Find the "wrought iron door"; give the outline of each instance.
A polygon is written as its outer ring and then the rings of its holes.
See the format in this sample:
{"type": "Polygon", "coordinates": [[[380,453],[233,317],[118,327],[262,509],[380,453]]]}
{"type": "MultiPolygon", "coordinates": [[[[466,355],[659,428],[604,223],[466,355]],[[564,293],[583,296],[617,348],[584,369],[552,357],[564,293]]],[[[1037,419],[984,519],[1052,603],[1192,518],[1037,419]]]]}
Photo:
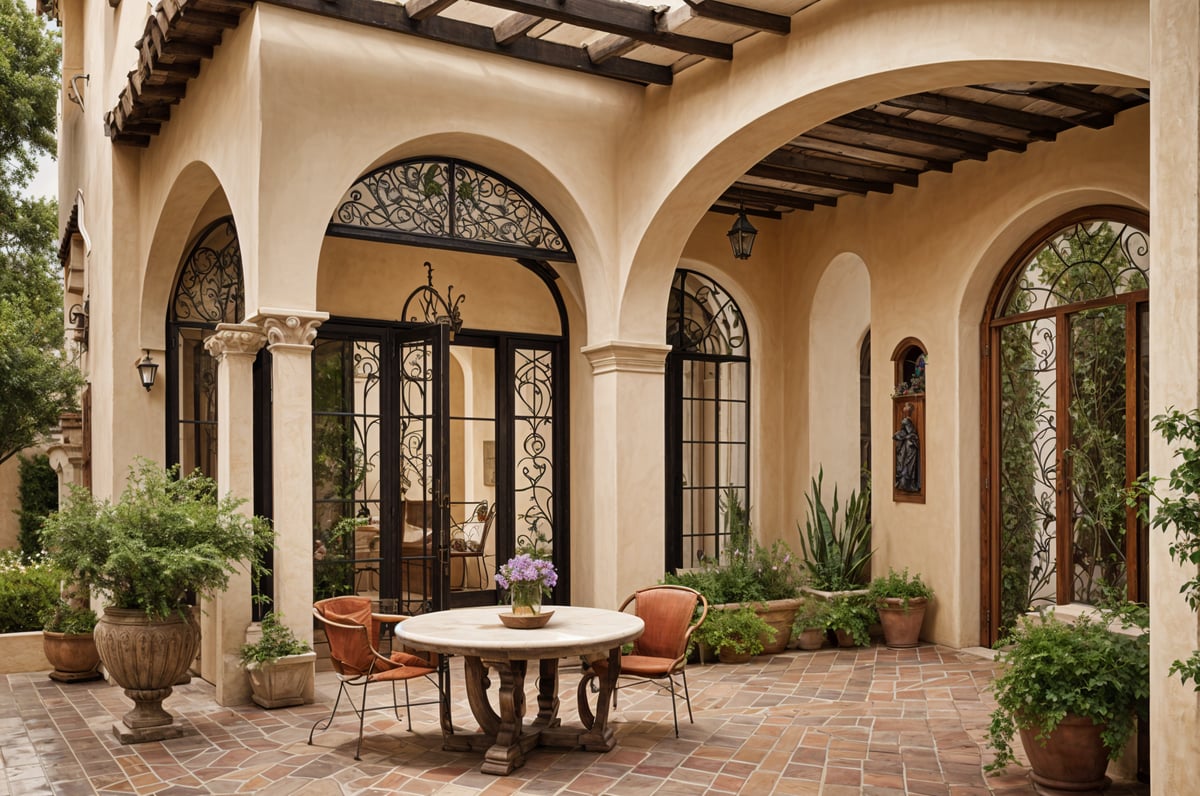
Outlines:
{"type": "Polygon", "coordinates": [[[1126,487],[1147,467],[1149,247],[1145,215],[1116,208],[1093,208],[1059,220],[1034,237],[1017,253],[993,293],[985,323],[985,509],[982,636],[988,643],[996,641],[1030,606],[1099,601],[1111,587],[1133,600],[1146,600],[1145,530],[1124,498],[1126,487]]]}

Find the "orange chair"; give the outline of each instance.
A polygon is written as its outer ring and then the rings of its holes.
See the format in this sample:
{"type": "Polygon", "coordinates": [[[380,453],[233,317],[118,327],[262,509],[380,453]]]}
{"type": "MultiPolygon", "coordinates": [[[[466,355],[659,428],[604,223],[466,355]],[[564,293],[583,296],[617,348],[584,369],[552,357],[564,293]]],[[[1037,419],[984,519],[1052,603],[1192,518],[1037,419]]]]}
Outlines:
{"type": "Polygon", "coordinates": [[[447,668],[437,655],[430,660],[402,652],[394,652],[388,657],[379,652],[380,631],[383,623],[398,623],[408,617],[400,615],[373,613],[369,598],[354,596],[341,596],[318,601],[313,608],[314,616],[322,625],[329,643],[331,663],[338,677],[339,690],[330,716],[313,725],[308,743],[312,744],[314,734],[319,730],[323,731],[331,725],[344,693],[359,719],[359,737],[354,760],[360,760],[364,720],[367,710],[392,709],[400,721],[399,708],[406,708],[408,731],[412,731],[411,706],[439,704],[443,711],[442,720],[447,722],[449,715],[448,679],[447,668]],[[438,698],[414,702],[410,698],[408,680],[424,677],[437,685],[438,698]],[[389,682],[392,686],[392,704],[367,708],[367,686],[377,682],[389,682]],[[360,687],[362,691],[361,703],[356,705],[349,691],[350,687],[360,687]],[[405,697],[402,703],[397,700],[396,682],[403,682],[405,697]]]}
{"type": "MultiPolygon", "coordinates": [[[[671,693],[676,738],[679,734],[676,700],[680,696],[675,679],[677,674],[682,680],[682,695],[688,707],[689,722],[693,722],[685,669],[688,645],[692,635],[708,615],[708,603],[703,595],[691,588],[675,585],[656,585],[636,592],[625,600],[619,610],[624,611],[632,604],[634,614],[643,620],[645,627],[643,635],[635,642],[632,653],[622,655],[620,677],[637,681],[617,686],[617,689],[650,681],[671,693]]],[[[605,675],[608,664],[607,659],[591,663],[578,688],[578,700],[581,717],[591,716],[591,710],[587,705],[585,692],[592,679],[605,675]]],[[[612,701],[615,708],[617,692],[614,688],[612,701]]]]}

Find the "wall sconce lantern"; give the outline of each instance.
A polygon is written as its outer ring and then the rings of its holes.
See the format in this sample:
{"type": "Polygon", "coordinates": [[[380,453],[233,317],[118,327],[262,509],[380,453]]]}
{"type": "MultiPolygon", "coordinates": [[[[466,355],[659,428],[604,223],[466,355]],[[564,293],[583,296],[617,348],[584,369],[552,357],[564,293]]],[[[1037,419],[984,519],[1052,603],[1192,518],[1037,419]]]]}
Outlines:
{"type": "Polygon", "coordinates": [[[152,388],[156,379],[156,373],[159,365],[151,359],[147,349],[144,358],[137,365],[137,367],[142,385],[148,393],[152,388]]]}
{"type": "Polygon", "coordinates": [[[742,205],[739,209],[737,217],[727,235],[730,241],[733,255],[736,259],[743,260],[749,259],[757,234],[757,229],[750,223],[742,205]]]}
{"type": "Polygon", "coordinates": [[[82,350],[86,351],[88,346],[89,320],[89,312],[90,299],[80,304],[74,304],[69,310],[67,316],[68,325],[65,329],[70,332],[73,340],[80,346],[82,350]]]}

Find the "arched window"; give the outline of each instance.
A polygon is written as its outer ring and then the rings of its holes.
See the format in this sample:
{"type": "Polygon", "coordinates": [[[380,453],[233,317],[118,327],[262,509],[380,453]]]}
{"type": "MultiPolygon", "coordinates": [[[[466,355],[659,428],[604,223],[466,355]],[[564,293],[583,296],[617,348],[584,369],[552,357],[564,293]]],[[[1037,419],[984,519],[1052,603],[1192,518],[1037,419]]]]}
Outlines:
{"type": "Polygon", "coordinates": [[[666,407],[667,509],[666,566],[669,570],[700,565],[702,561],[719,557],[730,541],[726,518],[735,507],[749,508],[750,350],[742,313],[727,291],[705,275],[681,268],[674,275],[667,311],[667,343],[673,347],[667,359],[666,407]]]}
{"type": "Polygon", "coordinates": [[[1016,253],[994,288],[985,319],[985,507],[984,637],[992,641],[1030,606],[1098,601],[1106,588],[1116,588],[1132,599],[1146,600],[1146,533],[1124,501],[1124,489],[1147,467],[1149,250],[1148,221],[1144,213],[1102,206],[1078,211],[1045,227],[1016,253]]]}
{"type": "Polygon", "coordinates": [[[232,216],[225,216],[209,224],[197,235],[180,268],[169,310],[167,335],[168,461],[179,463],[185,473],[196,469],[215,478],[217,467],[217,362],[204,348],[204,340],[213,333],[219,323],[237,323],[245,314],[242,266],[236,230],[232,216]]]}

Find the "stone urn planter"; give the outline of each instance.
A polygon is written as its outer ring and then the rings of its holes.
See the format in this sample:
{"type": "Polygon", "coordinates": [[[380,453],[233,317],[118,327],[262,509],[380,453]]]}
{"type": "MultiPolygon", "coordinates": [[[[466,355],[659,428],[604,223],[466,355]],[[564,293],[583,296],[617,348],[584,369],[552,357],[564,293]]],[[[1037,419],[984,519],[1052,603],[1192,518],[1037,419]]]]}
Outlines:
{"type": "Polygon", "coordinates": [[[1021,727],[1019,731],[1023,747],[1030,760],[1031,778],[1036,784],[1055,790],[1097,792],[1107,787],[1110,782],[1105,773],[1109,760],[1109,755],[1101,737],[1107,725],[1095,723],[1089,718],[1068,714],[1043,742],[1037,739],[1038,729],[1021,727]]]}
{"type": "Polygon", "coordinates": [[[897,649],[916,647],[919,643],[919,637],[928,602],[927,598],[918,597],[909,599],[895,598],[880,599],[876,604],[887,647],[897,649]]]}
{"type": "Polygon", "coordinates": [[[98,679],[102,676],[99,670],[100,660],[93,633],[70,633],[43,631],[43,652],[54,669],[48,676],[57,682],[79,682],[98,679]]]}
{"type": "Polygon", "coordinates": [[[94,633],[100,657],[111,679],[124,689],[124,694],[134,702],[134,708],[123,716],[121,722],[113,725],[114,734],[123,743],[134,743],[180,737],[184,729],[174,723],[174,716],[163,709],[162,703],[172,692],[172,686],[185,674],[199,647],[199,629],[189,613],[173,614],[164,619],[150,618],[144,610],[107,607],[94,633]]]}
{"type": "Polygon", "coordinates": [[[305,694],[311,692],[316,652],[309,652],[280,657],[273,662],[250,663],[245,666],[251,687],[253,701],[260,706],[269,709],[305,704],[305,694]]]}

